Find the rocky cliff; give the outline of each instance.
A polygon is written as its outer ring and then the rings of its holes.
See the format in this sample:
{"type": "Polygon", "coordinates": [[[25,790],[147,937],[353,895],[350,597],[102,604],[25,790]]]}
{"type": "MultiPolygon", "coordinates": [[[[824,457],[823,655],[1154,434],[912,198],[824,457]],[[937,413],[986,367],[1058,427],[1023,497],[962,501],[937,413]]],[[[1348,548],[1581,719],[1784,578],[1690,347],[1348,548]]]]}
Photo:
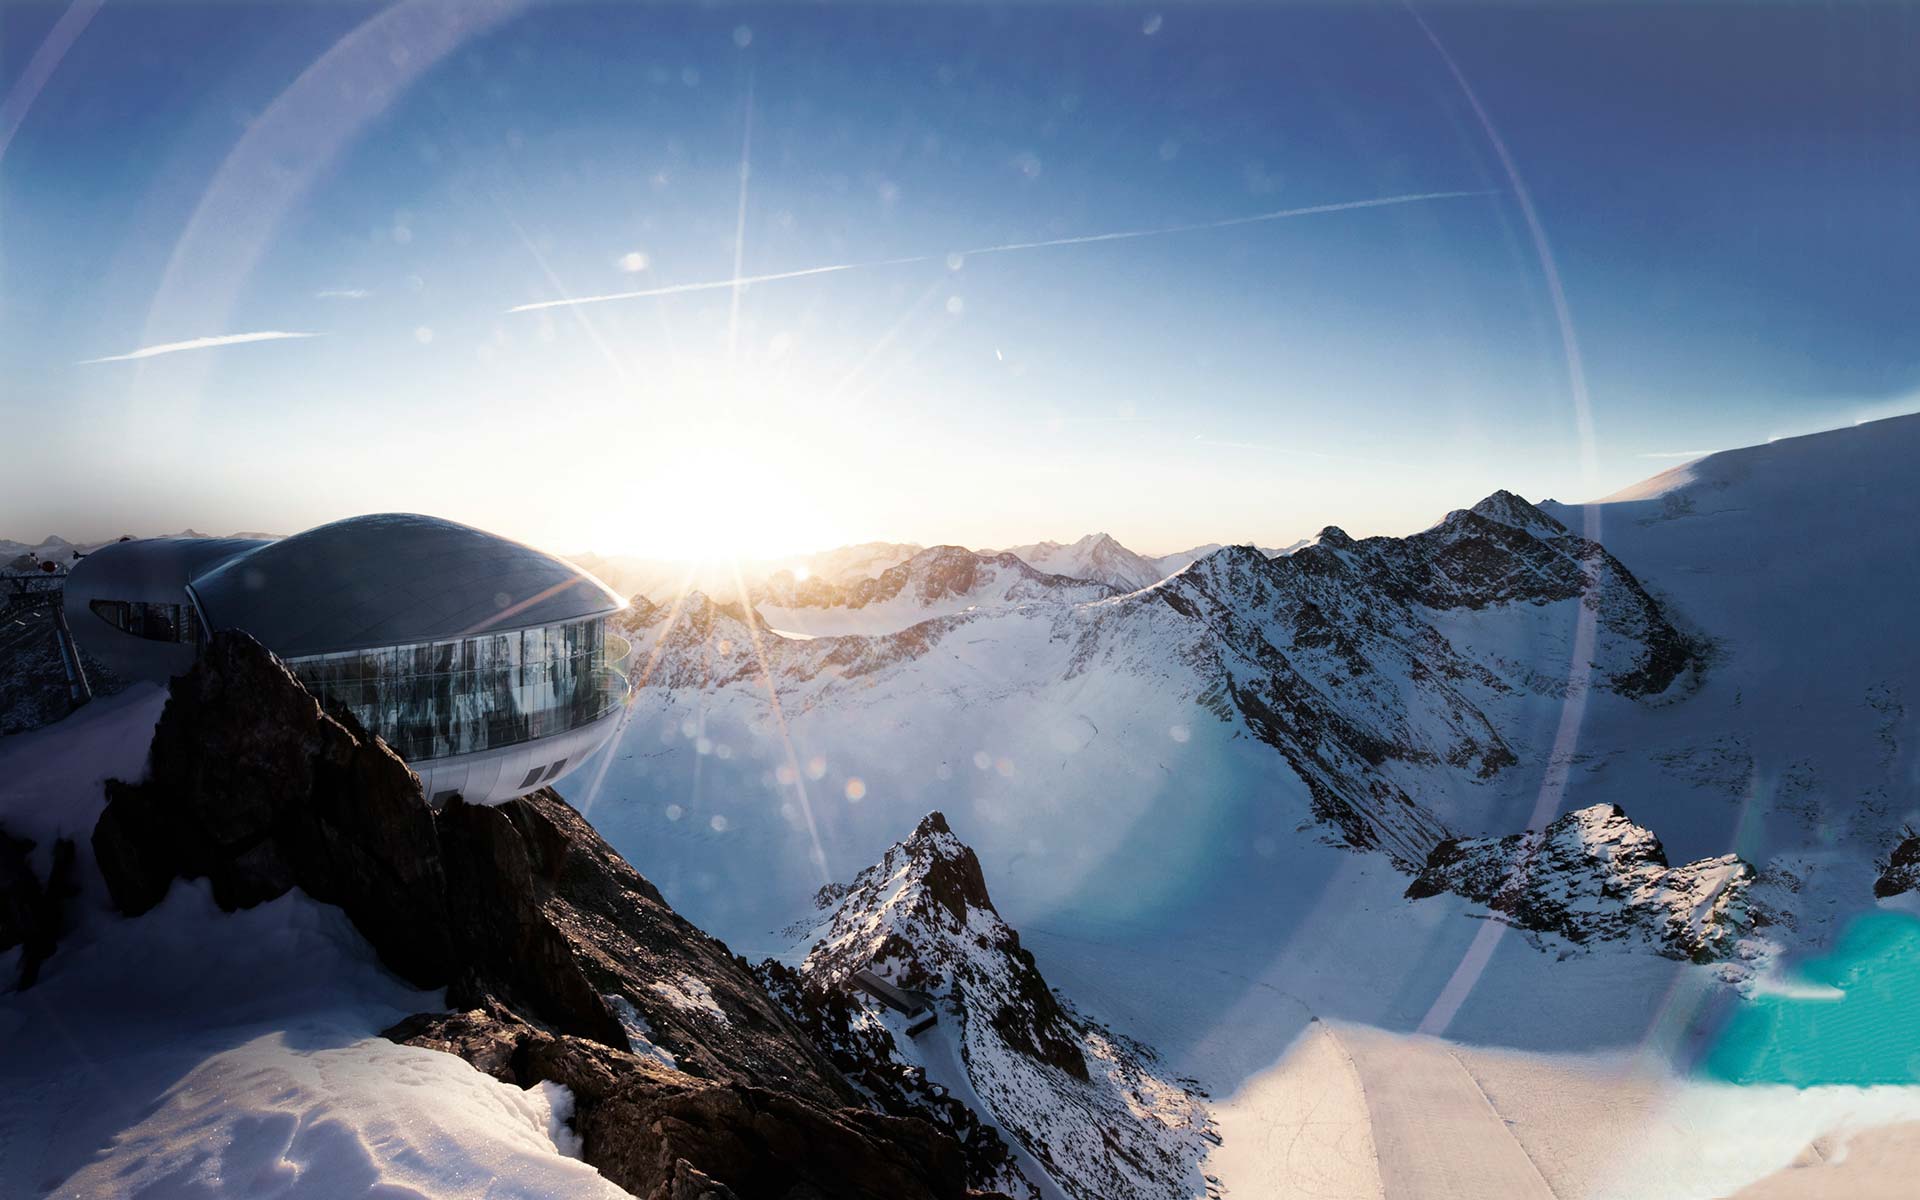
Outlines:
{"type": "Polygon", "coordinates": [[[964,1160],[953,1138],[927,1121],[872,1112],[829,1060],[767,994],[742,960],[685,921],[563,801],[547,790],[493,808],[454,802],[433,811],[405,763],[345,715],[325,712],[275,657],[243,635],[222,633],[191,672],[175,680],[152,744],[147,778],[139,783],[109,782],[109,802],[92,838],[114,904],[130,916],[156,905],[175,878],[206,878],[222,908],[250,907],[296,888],[343,909],[390,969],[418,987],[445,987],[452,1012],[422,1014],[397,1026],[388,1036],[457,1053],[482,1070],[525,1087],[549,1080],[573,1088],[585,1157],[618,1185],[646,1197],[959,1197],[966,1193],[964,1160]]]}

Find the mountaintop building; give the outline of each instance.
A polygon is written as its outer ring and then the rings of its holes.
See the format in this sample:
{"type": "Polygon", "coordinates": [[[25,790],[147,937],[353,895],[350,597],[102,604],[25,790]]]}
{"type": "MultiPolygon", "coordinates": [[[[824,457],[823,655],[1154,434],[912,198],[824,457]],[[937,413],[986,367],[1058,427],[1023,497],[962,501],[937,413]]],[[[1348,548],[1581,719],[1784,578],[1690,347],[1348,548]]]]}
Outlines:
{"type": "Polygon", "coordinates": [[[75,563],[65,587],[65,614],[78,644],[98,661],[127,678],[161,681],[188,668],[212,631],[243,630],[278,655],[315,695],[345,708],[410,762],[436,807],[455,793],[476,804],[508,799],[557,780],[602,746],[613,732],[629,689],[621,670],[628,646],[606,623],[626,603],[592,575],[552,555],[468,526],[415,514],[377,514],[345,519],[278,540],[174,538],[129,541],[105,546],[75,563]]]}

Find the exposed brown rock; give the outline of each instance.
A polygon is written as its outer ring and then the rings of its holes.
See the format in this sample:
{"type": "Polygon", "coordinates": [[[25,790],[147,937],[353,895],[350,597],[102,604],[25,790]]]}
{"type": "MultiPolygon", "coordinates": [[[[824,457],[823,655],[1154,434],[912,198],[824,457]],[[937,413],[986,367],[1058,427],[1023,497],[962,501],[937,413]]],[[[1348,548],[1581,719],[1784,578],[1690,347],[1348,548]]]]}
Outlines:
{"type": "Polygon", "coordinates": [[[967,1193],[959,1145],[922,1120],[897,1118],[854,1107],[826,1109],[786,1092],[693,1078],[646,1059],[587,1040],[537,1030],[495,1007],[488,1011],[416,1015],[386,1032],[393,1040],[459,1055],[494,1077],[524,1088],[547,1080],[568,1087],[575,1100],[575,1123],[586,1157],[609,1179],[637,1196],[667,1200],[695,1197],[786,1200],[821,1196],[855,1200],[960,1200],[967,1193]]]}

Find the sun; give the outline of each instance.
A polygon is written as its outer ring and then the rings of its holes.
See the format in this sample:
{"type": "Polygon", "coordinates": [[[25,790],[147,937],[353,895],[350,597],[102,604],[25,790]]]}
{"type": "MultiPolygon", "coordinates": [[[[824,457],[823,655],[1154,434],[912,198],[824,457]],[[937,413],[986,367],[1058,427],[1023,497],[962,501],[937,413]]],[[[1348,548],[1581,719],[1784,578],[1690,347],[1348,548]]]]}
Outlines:
{"type": "Polygon", "coordinates": [[[597,486],[587,535],[594,551],[700,564],[759,563],[831,548],[849,541],[829,505],[832,477],[803,469],[798,462],[763,447],[733,446],[724,452],[713,446],[662,447],[638,469],[632,468],[611,495],[597,486]]]}

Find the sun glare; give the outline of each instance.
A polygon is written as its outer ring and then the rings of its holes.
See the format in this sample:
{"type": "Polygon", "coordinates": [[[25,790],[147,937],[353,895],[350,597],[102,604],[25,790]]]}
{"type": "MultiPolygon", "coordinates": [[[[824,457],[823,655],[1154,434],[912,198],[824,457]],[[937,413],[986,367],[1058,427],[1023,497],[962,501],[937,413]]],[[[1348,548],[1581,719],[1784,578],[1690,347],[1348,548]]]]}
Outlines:
{"type": "Polygon", "coordinates": [[[717,447],[666,446],[636,477],[621,480],[618,490],[604,496],[589,539],[597,552],[708,564],[760,562],[832,548],[850,540],[822,504],[833,497],[817,472],[807,471],[789,455],[745,445],[717,447]]]}

